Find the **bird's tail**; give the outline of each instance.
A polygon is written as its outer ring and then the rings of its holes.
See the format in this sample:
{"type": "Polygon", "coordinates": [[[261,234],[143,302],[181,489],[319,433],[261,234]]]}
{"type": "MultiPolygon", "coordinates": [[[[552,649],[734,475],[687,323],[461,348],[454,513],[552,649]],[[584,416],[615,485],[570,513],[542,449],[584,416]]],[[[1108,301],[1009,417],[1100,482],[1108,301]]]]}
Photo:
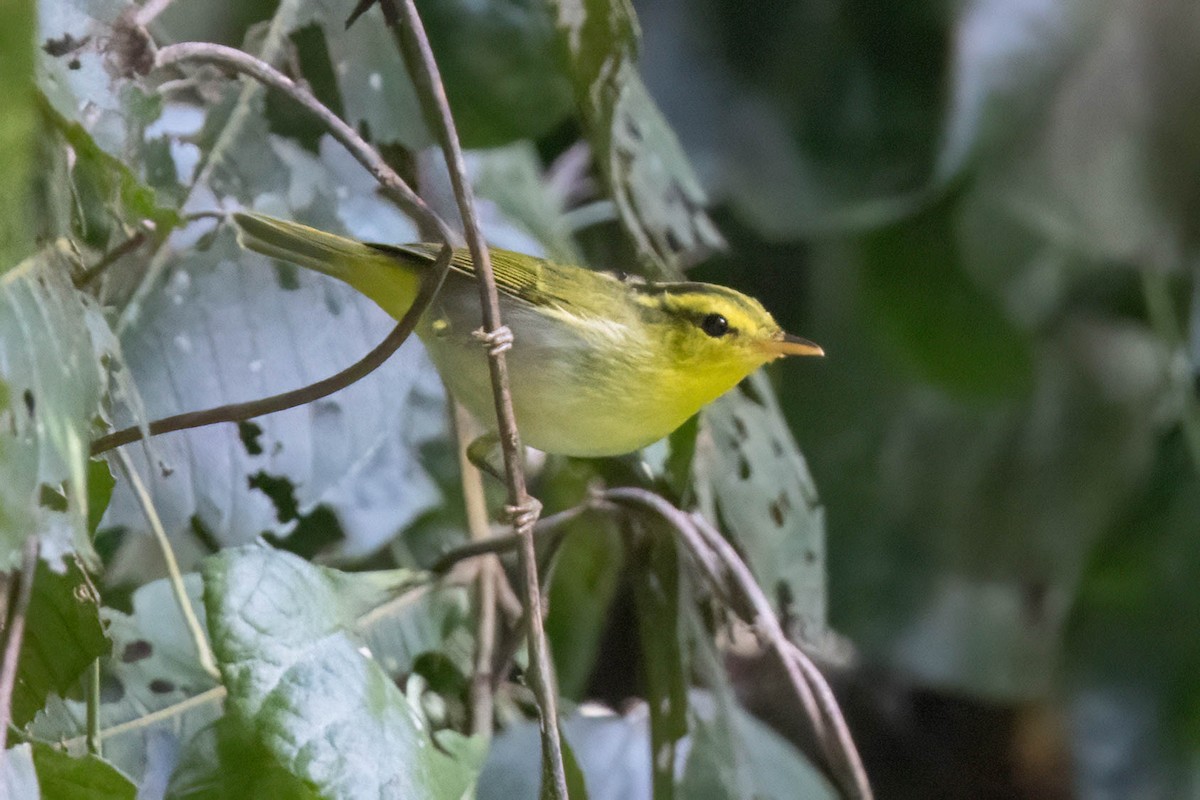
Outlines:
{"type": "Polygon", "coordinates": [[[242,247],[270,257],[290,262],[342,280],[368,296],[395,318],[401,317],[414,300],[419,287],[418,266],[415,259],[405,259],[399,250],[385,250],[345,237],[329,233],[296,223],[256,213],[238,212],[233,215],[238,240],[242,247]]]}

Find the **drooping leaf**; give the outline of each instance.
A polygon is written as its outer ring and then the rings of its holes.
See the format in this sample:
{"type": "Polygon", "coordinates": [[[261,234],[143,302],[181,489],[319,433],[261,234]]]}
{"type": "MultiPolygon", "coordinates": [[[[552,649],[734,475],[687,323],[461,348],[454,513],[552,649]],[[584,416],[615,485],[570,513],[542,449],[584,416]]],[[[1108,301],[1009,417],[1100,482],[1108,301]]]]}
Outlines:
{"type": "Polygon", "coordinates": [[[32,720],[51,692],[63,695],[76,684],[84,670],[93,660],[108,653],[110,645],[102,626],[94,587],[76,562],[69,558],[64,573],[60,574],[43,562],[39,564],[35,577],[12,699],[12,722],[19,727],[32,720]]]}
{"type": "Polygon", "coordinates": [[[422,726],[419,714],[376,662],[364,655],[352,629],[358,617],[386,592],[390,577],[364,585],[363,577],[315,567],[290,554],[254,546],[227,550],[205,562],[205,594],[215,650],[229,694],[228,707],[235,719],[251,726],[284,768],[315,786],[322,795],[339,797],[386,796],[460,798],[473,784],[481,757],[480,743],[452,732],[432,734],[422,726]]]}
{"type": "Polygon", "coordinates": [[[761,372],[748,378],[738,390],[726,394],[703,412],[704,430],[698,440],[694,467],[699,489],[714,499],[732,542],[739,548],[757,579],[784,619],[791,622],[792,632],[813,644],[822,640],[826,624],[825,539],[824,513],[809,469],[781,415],[772,387],[761,372]]]}
{"type": "Polygon", "coordinates": [[[592,151],[623,224],[637,244],[639,255],[660,272],[677,270],[724,243],[705,211],[706,197],[669,125],[648,93],[637,70],[638,26],[632,5],[624,0],[612,3],[589,0],[556,0],[553,4],[560,44],[592,151]]]}
{"type": "Polygon", "coordinates": [[[601,637],[609,623],[610,607],[625,560],[619,534],[612,521],[585,518],[571,522],[556,558],[549,591],[549,611],[544,625],[550,642],[560,694],[569,698],[581,698],[594,668],[601,637]]]}
{"type": "Polygon", "coordinates": [[[32,745],[33,760],[41,790],[41,800],[134,800],[137,794],[137,788],[131,780],[102,758],[92,755],[75,758],[59,749],[43,743],[36,743],[32,745]]]}

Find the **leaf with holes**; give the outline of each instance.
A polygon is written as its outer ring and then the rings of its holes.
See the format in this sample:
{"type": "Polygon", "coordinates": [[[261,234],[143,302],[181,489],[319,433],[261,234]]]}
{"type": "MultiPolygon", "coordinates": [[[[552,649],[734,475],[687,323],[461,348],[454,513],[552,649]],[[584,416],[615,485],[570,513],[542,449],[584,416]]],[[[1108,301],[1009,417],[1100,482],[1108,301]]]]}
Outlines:
{"type": "MultiPolygon", "coordinates": [[[[160,436],[151,445],[155,460],[147,462],[141,447],[129,453],[149,483],[169,537],[194,544],[198,530],[222,545],[245,543],[264,533],[287,536],[301,519],[324,507],[336,518],[339,556],[356,557],[375,551],[439,500],[438,490],[418,460],[418,450],[444,433],[442,386],[418,342],[411,341],[375,372],[334,395],[239,426],[213,426],[160,436]]],[[[149,418],[259,398],[303,386],[349,366],[380,342],[396,323],[370,301],[341,282],[240,250],[229,230],[217,230],[206,249],[194,248],[170,269],[161,290],[151,294],[121,343],[149,418]]],[[[265,137],[226,162],[213,173],[229,191],[254,197],[258,209],[374,239],[406,241],[416,235],[411,224],[393,207],[371,194],[370,177],[324,140],[319,158],[284,139],[265,137]]],[[[142,512],[128,487],[118,487],[105,525],[144,530],[142,512]]],[[[126,538],[126,549],[134,553],[152,547],[148,538],[126,538]]],[[[120,409],[118,420],[127,424],[135,416],[120,409]]]]}
{"type": "Polygon", "coordinates": [[[205,561],[205,595],[215,652],[229,693],[227,707],[234,718],[253,727],[284,769],[314,785],[323,796],[354,797],[374,796],[459,798],[472,787],[482,755],[482,742],[448,731],[431,733],[415,708],[374,660],[368,657],[352,630],[361,615],[385,596],[390,581],[412,580],[401,575],[368,578],[316,567],[293,555],[256,546],[229,549],[205,561]]]}
{"type": "Polygon", "coordinates": [[[637,69],[638,26],[634,10],[627,0],[612,3],[593,0],[554,0],[560,47],[563,51],[591,148],[625,228],[637,243],[639,254],[659,271],[675,271],[723,244],[722,238],[705,211],[706,197],[675,135],[645,88],[637,69]]]}
{"type": "Polygon", "coordinates": [[[824,516],[809,469],[779,411],[772,388],[761,371],[708,407],[703,414],[704,429],[697,443],[693,465],[699,490],[718,506],[728,536],[745,556],[750,568],[793,633],[812,643],[821,642],[826,623],[824,516]]]}
{"type": "Polygon", "coordinates": [[[106,380],[99,359],[111,351],[107,325],[92,303],[71,286],[68,276],[72,265],[65,245],[50,248],[0,277],[0,570],[12,569],[19,561],[21,545],[30,534],[39,534],[44,557],[55,558],[72,549],[91,554],[86,531],[89,517],[87,456],[91,421],[97,415],[106,380]]]}

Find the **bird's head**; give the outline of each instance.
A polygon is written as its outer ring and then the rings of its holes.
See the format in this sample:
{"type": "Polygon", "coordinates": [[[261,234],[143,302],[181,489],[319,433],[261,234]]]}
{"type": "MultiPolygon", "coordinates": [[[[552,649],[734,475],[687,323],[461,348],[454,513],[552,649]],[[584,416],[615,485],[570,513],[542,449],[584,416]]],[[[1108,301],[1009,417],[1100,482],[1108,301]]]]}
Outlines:
{"type": "Polygon", "coordinates": [[[822,356],[824,351],[813,342],[784,332],[769,312],[757,300],[727,287],[703,283],[684,282],[655,284],[650,283],[631,286],[636,302],[643,312],[643,317],[655,331],[655,337],[679,371],[713,382],[718,395],[764,364],[787,355],[822,356]]]}

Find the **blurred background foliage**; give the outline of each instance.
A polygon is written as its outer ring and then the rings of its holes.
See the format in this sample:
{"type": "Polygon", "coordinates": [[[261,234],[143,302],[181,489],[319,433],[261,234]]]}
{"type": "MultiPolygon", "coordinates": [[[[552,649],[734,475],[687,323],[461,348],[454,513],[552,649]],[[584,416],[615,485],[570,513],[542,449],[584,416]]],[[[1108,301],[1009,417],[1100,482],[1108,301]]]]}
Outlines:
{"type": "MultiPolygon", "coordinates": [[[[428,0],[420,5],[446,80],[492,244],[601,266],[675,270],[759,295],[787,329],[820,341],[829,355],[819,364],[786,364],[719,404],[666,451],[647,454],[655,472],[682,497],[716,510],[796,632],[832,655],[833,675],[879,797],[1175,798],[1200,787],[1200,302],[1194,292],[1200,228],[1200,6],[1186,0],[428,0]],[[582,37],[563,48],[564,11],[587,8],[582,37]]],[[[246,206],[374,240],[420,237],[411,223],[374,192],[374,184],[297,107],[207,69],[168,77],[138,74],[141,53],[123,38],[121,0],[40,0],[36,51],[18,46],[33,23],[34,4],[16,2],[0,42],[0,270],[106,266],[87,294],[0,274],[0,538],[6,567],[25,530],[101,569],[103,606],[46,633],[43,652],[70,652],[72,666],[17,695],[36,739],[70,738],[82,728],[74,683],[93,656],[116,654],[104,677],[107,726],[190,702],[194,710],[108,742],[106,758],[167,796],[221,796],[246,780],[273,797],[328,791],[347,773],[322,773],[249,731],[288,731],[251,690],[230,699],[238,715],[222,716],[211,679],[190,657],[180,623],[149,612],[168,605],[160,558],[125,477],[93,467],[85,478],[77,446],[96,412],[119,425],[296,387],[334,371],[381,339],[390,320],[349,290],[295,269],[250,259],[215,221],[187,215],[246,206]],[[34,435],[21,395],[5,386],[38,388],[38,409],[64,423],[34,435]],[[52,357],[28,342],[65,342],[52,357]]],[[[408,346],[368,380],[313,405],[238,426],[165,436],[150,448],[130,448],[186,570],[219,551],[266,536],[286,553],[245,577],[256,551],[228,549],[190,581],[223,664],[261,647],[263,657],[241,665],[256,677],[279,642],[246,640],[236,601],[244,581],[277,579],[281,596],[304,590],[338,596],[345,571],[424,567],[466,536],[439,383],[419,347],[408,346]]],[[[649,796],[651,732],[683,722],[677,792],[684,797],[828,796],[821,775],[785,739],[811,753],[799,709],[763,659],[722,641],[727,684],[674,559],[624,523],[587,517],[574,523],[555,564],[547,626],[566,699],[585,704],[566,724],[592,798],[649,796]],[[630,699],[675,701],[666,716],[630,699]]],[[[149,26],[158,44],[189,39],[241,46],[303,76],[318,96],[383,150],[443,211],[452,205],[400,55],[375,10],[347,31],[336,0],[171,3],[149,26]]],[[[403,751],[431,794],[451,795],[481,770],[480,796],[533,796],[531,706],[518,682],[497,701],[504,732],[485,764],[462,730],[472,628],[466,601],[453,589],[363,621],[372,590],[305,624],[355,631],[404,692],[382,691],[396,720],[380,758],[403,751]],[[395,742],[411,742],[407,709],[450,737],[434,759],[395,742]]],[[[551,511],[576,504],[592,481],[630,482],[629,467],[551,458],[536,491],[551,511]]],[[[62,616],[82,573],[44,578],[30,625],[62,616]]],[[[49,797],[48,776],[71,771],[35,740],[29,758],[49,797]]],[[[116,771],[91,773],[111,794],[131,791],[116,771]]],[[[283,698],[315,730],[310,697],[283,698]]]]}

